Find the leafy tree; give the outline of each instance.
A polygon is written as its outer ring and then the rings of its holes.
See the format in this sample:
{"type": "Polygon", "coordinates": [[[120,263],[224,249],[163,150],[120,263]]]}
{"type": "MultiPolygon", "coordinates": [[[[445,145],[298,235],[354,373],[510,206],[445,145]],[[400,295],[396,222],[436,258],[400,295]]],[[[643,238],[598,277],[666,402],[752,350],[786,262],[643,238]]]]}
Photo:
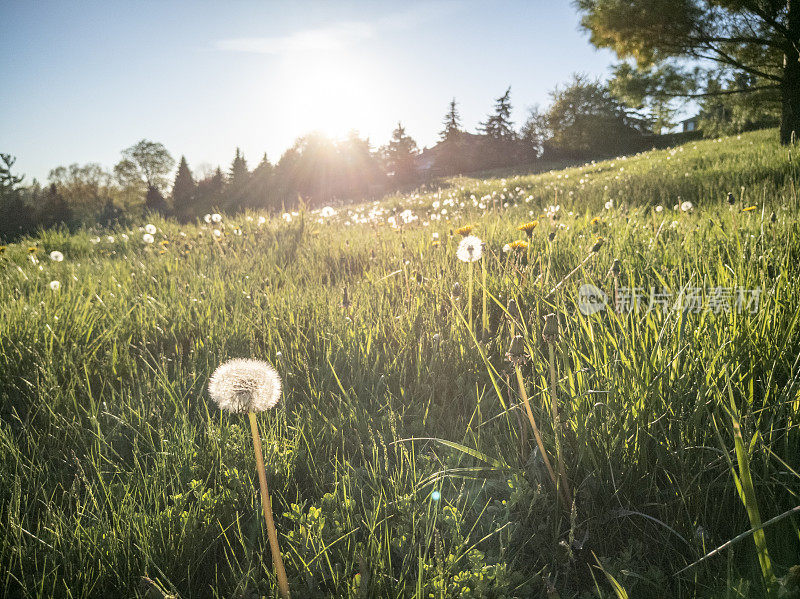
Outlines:
{"type": "Polygon", "coordinates": [[[479,130],[492,140],[511,140],[515,138],[515,132],[510,118],[510,114],[512,109],[510,102],[510,86],[503,95],[495,100],[495,111],[485,121],[480,124],[479,130]]]}
{"type": "Polygon", "coordinates": [[[82,165],[75,163],[68,166],[59,166],[51,170],[48,177],[49,183],[54,184],[75,218],[82,222],[94,222],[110,194],[111,176],[99,164],[89,163],[82,165]]]}
{"type": "Polygon", "coordinates": [[[197,187],[184,155],[181,158],[173,185],[172,192],[172,198],[173,212],[178,220],[185,222],[199,215],[196,204],[197,194],[197,187]]]}
{"type": "MultiPolygon", "coordinates": [[[[765,101],[772,99],[780,104],[780,141],[785,144],[789,142],[793,131],[800,131],[800,0],[576,0],[575,5],[583,14],[581,25],[591,32],[591,40],[594,45],[613,49],[621,59],[635,61],[635,67],[644,75],[663,65],[670,65],[674,71],[683,60],[697,65],[692,73],[683,72],[689,84],[686,90],[677,92],[686,97],[700,97],[768,92],[772,94],[762,96],[765,101]],[[746,87],[730,86],[710,86],[698,93],[703,80],[709,80],[713,72],[730,82],[740,72],[753,76],[746,87]]],[[[657,78],[650,76],[648,94],[652,100],[664,100],[676,93],[667,81],[661,86],[657,78]]]]}
{"type": "Polygon", "coordinates": [[[223,204],[223,193],[225,185],[225,178],[220,167],[217,167],[211,175],[200,180],[197,185],[197,204],[199,209],[198,213],[202,211],[208,212],[213,209],[220,208],[223,204]]]}
{"type": "Polygon", "coordinates": [[[44,194],[41,208],[38,215],[38,222],[42,227],[47,228],[63,225],[69,226],[73,218],[73,213],[64,197],[59,191],[58,187],[55,183],[51,183],[47,188],[44,194]]]}
{"type": "MultiPolygon", "coordinates": [[[[758,128],[773,127],[780,123],[780,105],[769,97],[774,95],[773,90],[762,90],[751,93],[729,93],[710,94],[702,99],[699,126],[706,136],[715,136],[734,134],[758,128]]],[[[753,77],[741,71],[730,80],[722,81],[716,78],[709,81],[706,85],[707,90],[724,92],[753,87],[753,77]]]]}
{"type": "Polygon", "coordinates": [[[417,158],[419,151],[416,142],[406,134],[405,129],[399,121],[396,129],[392,132],[392,137],[387,145],[382,148],[382,155],[386,170],[395,185],[406,185],[417,180],[417,158]]]}
{"type": "Polygon", "coordinates": [[[126,220],[124,212],[117,206],[112,198],[108,198],[98,218],[98,223],[103,226],[108,227],[120,224],[126,220]]]}
{"type": "Polygon", "coordinates": [[[649,123],[628,113],[623,105],[611,95],[606,87],[597,80],[592,81],[581,75],[574,75],[572,81],[565,87],[555,89],[551,94],[553,101],[544,118],[539,118],[530,124],[532,128],[545,137],[543,144],[545,152],[570,158],[581,159],[630,151],[641,134],[649,129],[649,123]]]}
{"type": "Polygon", "coordinates": [[[549,137],[547,122],[547,115],[541,111],[538,105],[529,108],[529,112],[528,117],[520,132],[520,137],[530,158],[538,158],[544,153],[544,143],[549,137]]]}
{"type": "Polygon", "coordinates": [[[174,166],[174,160],[162,144],[145,140],[141,140],[136,144],[122,151],[123,158],[114,168],[115,174],[122,185],[127,186],[137,187],[148,192],[153,188],[158,191],[166,188],[168,175],[174,166]]]}
{"type": "Polygon", "coordinates": [[[167,214],[169,207],[163,195],[156,186],[150,186],[147,191],[145,202],[145,208],[147,211],[156,212],[163,215],[167,214]]]}

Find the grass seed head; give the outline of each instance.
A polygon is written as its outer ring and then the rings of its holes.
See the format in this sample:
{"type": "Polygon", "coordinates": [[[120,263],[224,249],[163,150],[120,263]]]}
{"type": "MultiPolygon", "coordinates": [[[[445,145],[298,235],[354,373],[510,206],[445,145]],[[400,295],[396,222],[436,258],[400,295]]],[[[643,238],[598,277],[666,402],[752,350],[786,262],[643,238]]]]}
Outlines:
{"type": "Polygon", "coordinates": [[[222,410],[237,413],[265,411],[272,408],[278,403],[281,393],[281,380],[276,370],[268,362],[252,359],[232,359],[220,365],[213,373],[209,381],[209,394],[222,410]]]}

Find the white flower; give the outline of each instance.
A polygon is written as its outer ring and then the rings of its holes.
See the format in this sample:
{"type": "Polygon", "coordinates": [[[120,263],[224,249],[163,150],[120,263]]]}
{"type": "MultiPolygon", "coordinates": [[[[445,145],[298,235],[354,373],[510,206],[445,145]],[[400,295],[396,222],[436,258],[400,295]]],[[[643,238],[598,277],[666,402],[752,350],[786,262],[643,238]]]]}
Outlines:
{"type": "Polygon", "coordinates": [[[120,235],[124,242],[125,241],[127,242],[129,240],[129,236],[126,234],[124,233],[120,235]]]}
{"type": "Polygon", "coordinates": [[[55,262],[59,262],[63,261],[64,257],[63,253],[55,250],[49,253],[50,260],[55,262]]]}
{"type": "Polygon", "coordinates": [[[221,237],[222,234],[220,230],[218,229],[214,229],[213,231],[213,235],[216,237],[221,237]]]}
{"type": "Polygon", "coordinates": [[[655,212],[658,213],[662,212],[663,210],[663,206],[659,205],[655,207],[655,212]]]}
{"type": "Polygon", "coordinates": [[[276,370],[268,363],[264,361],[251,359],[233,359],[224,363],[217,368],[209,380],[209,393],[214,401],[219,405],[220,409],[236,413],[267,410],[272,408],[278,403],[281,393],[281,380],[276,370]]]}
{"type": "Polygon", "coordinates": [[[204,222],[208,224],[212,223],[211,222],[211,214],[205,214],[203,218],[204,222]]]}
{"type": "Polygon", "coordinates": [[[511,249],[510,244],[505,244],[502,249],[502,250],[504,253],[508,253],[511,249]]]}
{"type": "Polygon", "coordinates": [[[151,235],[153,235],[157,232],[157,228],[152,224],[147,224],[144,229],[145,229],[145,232],[151,235]]]}
{"type": "Polygon", "coordinates": [[[216,213],[215,213],[211,215],[211,218],[212,222],[217,223],[221,222],[222,221],[222,217],[220,214],[216,213]]]}
{"type": "Polygon", "coordinates": [[[266,223],[266,217],[262,216],[260,216],[257,221],[258,225],[262,225],[266,223]]]}
{"type": "Polygon", "coordinates": [[[284,221],[288,223],[291,222],[292,218],[291,214],[287,213],[283,213],[282,217],[284,221]]]}
{"type": "Polygon", "coordinates": [[[685,202],[681,203],[680,208],[683,212],[688,212],[692,210],[693,206],[692,202],[688,201],[683,201],[685,202]]]}
{"type": "Polygon", "coordinates": [[[154,242],[154,236],[148,233],[145,233],[142,238],[144,242],[150,244],[154,242]]]}
{"type": "Polygon", "coordinates": [[[61,285],[59,281],[58,280],[54,280],[49,283],[50,290],[54,291],[59,291],[61,285]]]}
{"type": "Polygon", "coordinates": [[[676,228],[678,225],[678,221],[673,220],[670,225],[670,228],[676,228]]]}
{"type": "Polygon", "coordinates": [[[474,262],[481,259],[482,255],[482,240],[476,236],[470,235],[463,238],[459,244],[456,254],[457,258],[463,262],[474,262]]]}
{"type": "Polygon", "coordinates": [[[613,208],[613,199],[609,199],[605,204],[605,209],[609,210],[613,208]]]}
{"type": "Polygon", "coordinates": [[[324,218],[330,217],[335,215],[336,211],[331,207],[330,206],[326,206],[321,209],[321,216],[324,218]]]}
{"type": "Polygon", "coordinates": [[[109,236],[106,237],[108,243],[114,243],[115,239],[114,236],[109,235],[109,236]]]}

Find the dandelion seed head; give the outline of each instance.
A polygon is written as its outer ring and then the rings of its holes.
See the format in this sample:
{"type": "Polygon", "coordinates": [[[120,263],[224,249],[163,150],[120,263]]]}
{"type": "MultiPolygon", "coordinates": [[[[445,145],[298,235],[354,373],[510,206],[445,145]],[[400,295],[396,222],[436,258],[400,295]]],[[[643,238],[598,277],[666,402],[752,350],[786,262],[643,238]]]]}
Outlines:
{"type": "Polygon", "coordinates": [[[220,365],[211,376],[208,387],[210,396],[222,410],[237,413],[264,411],[272,408],[278,403],[281,393],[281,380],[276,370],[268,362],[252,359],[232,359],[220,365]]]}
{"type": "Polygon", "coordinates": [[[150,244],[154,242],[154,238],[152,234],[148,233],[145,233],[142,238],[144,242],[150,244]]]}
{"type": "Polygon", "coordinates": [[[58,280],[54,280],[49,283],[50,290],[54,291],[59,291],[61,285],[59,281],[58,280]]]}
{"type": "Polygon", "coordinates": [[[211,222],[211,214],[205,214],[203,218],[204,222],[208,224],[212,223],[211,222]]]}
{"type": "Polygon", "coordinates": [[[693,206],[692,202],[688,201],[681,202],[680,207],[681,211],[686,212],[688,212],[692,210],[694,206],[693,206]]]}
{"type": "Polygon", "coordinates": [[[216,223],[220,223],[222,221],[222,217],[220,214],[216,213],[215,213],[211,215],[211,218],[212,222],[216,223]]]}
{"type": "Polygon", "coordinates": [[[50,252],[49,256],[52,262],[59,262],[63,261],[64,257],[63,253],[59,252],[61,251],[53,250],[55,251],[50,252]]]}
{"type": "Polygon", "coordinates": [[[472,235],[468,235],[462,239],[458,246],[456,253],[458,259],[463,262],[474,262],[481,259],[483,250],[482,244],[482,240],[476,236],[472,235]]]}
{"type": "Polygon", "coordinates": [[[157,228],[152,224],[147,224],[144,229],[147,234],[153,235],[157,232],[157,228]]]}

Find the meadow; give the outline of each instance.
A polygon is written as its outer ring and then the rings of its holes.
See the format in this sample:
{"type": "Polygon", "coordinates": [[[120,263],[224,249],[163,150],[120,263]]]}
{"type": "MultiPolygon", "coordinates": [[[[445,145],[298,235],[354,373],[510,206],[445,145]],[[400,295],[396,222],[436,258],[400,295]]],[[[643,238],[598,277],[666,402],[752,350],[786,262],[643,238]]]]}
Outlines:
{"type": "Polygon", "coordinates": [[[3,249],[0,262],[0,594],[7,597],[271,597],[278,592],[260,506],[247,418],[221,412],[206,392],[213,369],[229,358],[252,357],[272,362],[284,381],[279,406],[258,416],[277,529],[293,597],[692,598],[793,597],[800,587],[800,505],[800,297],[795,286],[800,276],[800,158],[796,147],[780,147],[772,129],[537,174],[485,179],[461,177],[368,204],[269,215],[245,214],[182,225],[153,216],[130,230],[46,231],[3,249]],[[587,282],[607,294],[609,306],[589,316],[580,311],[579,288],[587,282]],[[480,260],[464,263],[456,255],[465,225],[485,243],[480,260]],[[545,461],[557,471],[558,491],[545,461]],[[731,539],[732,545],[701,559],[731,539]]]}

